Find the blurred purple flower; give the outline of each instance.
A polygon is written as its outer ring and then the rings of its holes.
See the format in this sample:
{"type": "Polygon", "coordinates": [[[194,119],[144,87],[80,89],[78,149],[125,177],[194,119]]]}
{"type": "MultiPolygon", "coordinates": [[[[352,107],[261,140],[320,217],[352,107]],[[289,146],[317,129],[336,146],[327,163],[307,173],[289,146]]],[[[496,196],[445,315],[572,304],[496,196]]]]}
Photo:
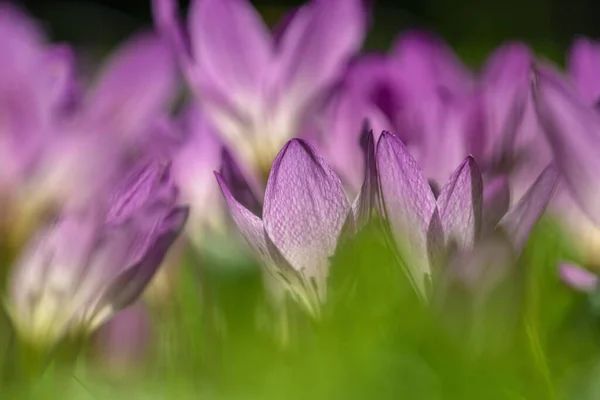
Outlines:
{"type": "Polygon", "coordinates": [[[383,130],[392,131],[399,135],[422,165],[427,167],[428,178],[437,179],[437,175],[445,175],[442,179],[446,180],[452,170],[448,170],[447,165],[454,166],[467,155],[465,139],[470,121],[467,117],[471,108],[468,95],[472,92],[474,82],[469,71],[460,62],[440,39],[422,32],[409,32],[399,39],[393,52],[389,55],[370,54],[360,57],[351,64],[340,89],[331,103],[324,131],[320,138],[320,147],[351,189],[356,190],[362,181],[362,165],[354,162],[361,154],[358,137],[365,122],[378,134],[383,130]]]}
{"type": "Polygon", "coordinates": [[[484,207],[498,205],[505,197],[504,190],[495,190],[486,193],[485,201],[481,173],[473,157],[467,157],[453,173],[436,198],[433,191],[418,165],[399,138],[384,131],[378,142],[376,157],[383,216],[388,221],[390,234],[410,278],[418,293],[424,298],[428,298],[428,285],[435,270],[440,268],[439,262],[456,255],[476,251],[476,244],[483,240],[480,233],[498,230],[505,232],[515,253],[520,253],[527,240],[529,233],[541,215],[549,201],[557,183],[558,173],[553,166],[547,167],[525,195],[496,223],[498,217],[486,219],[484,207]],[[494,225],[488,227],[482,226],[483,220],[494,225]]]}
{"type": "Polygon", "coordinates": [[[221,152],[222,144],[215,130],[202,114],[198,106],[192,103],[185,111],[180,119],[180,128],[183,133],[183,140],[173,156],[172,176],[180,191],[182,200],[190,205],[190,215],[186,230],[195,245],[201,246],[207,231],[225,232],[225,212],[219,188],[214,179],[214,171],[218,169],[221,163],[221,152]]]}
{"type": "Polygon", "coordinates": [[[600,43],[584,37],[579,37],[572,45],[568,59],[568,73],[572,80],[575,87],[582,97],[585,102],[592,105],[597,105],[600,98],[600,43]]]}
{"type": "Polygon", "coordinates": [[[318,315],[320,308],[326,297],[329,260],[337,248],[338,239],[347,220],[352,214],[351,206],[339,179],[310,145],[300,139],[293,139],[286,144],[275,159],[267,184],[262,219],[247,209],[236,199],[222,176],[218,172],[216,175],[231,214],[242,234],[253,249],[268,273],[302,305],[313,315],[318,315]]]}
{"type": "Polygon", "coordinates": [[[176,0],[154,0],[155,23],[170,41],[178,56],[184,73],[209,119],[241,162],[262,178],[266,175],[277,152],[286,141],[303,134],[304,129],[338,80],[349,58],[359,50],[365,32],[366,14],[361,0],[314,0],[295,11],[278,32],[276,41],[248,0],[198,0],[192,2],[186,29],[182,29],[176,15],[176,0]]]}
{"type": "Polygon", "coordinates": [[[361,156],[358,137],[365,122],[376,132],[387,130],[397,134],[418,162],[426,177],[438,187],[448,179],[457,164],[469,154],[473,154],[481,164],[485,180],[508,174],[511,189],[518,199],[552,158],[538,127],[529,96],[530,71],[533,60],[531,52],[523,44],[511,43],[500,48],[490,56],[479,77],[475,77],[440,39],[422,32],[410,32],[400,37],[391,55],[370,54],[359,58],[350,65],[342,86],[330,104],[325,124],[328,128],[318,140],[319,147],[353,193],[362,183],[362,167],[354,161],[361,156]]]}
{"type": "Polygon", "coordinates": [[[65,208],[80,208],[97,197],[120,172],[122,160],[140,153],[165,151],[167,125],[164,114],[169,101],[177,89],[175,78],[176,68],[169,49],[163,45],[161,39],[149,33],[140,34],[129,41],[110,58],[91,90],[82,94],[75,78],[74,56],[66,46],[47,46],[40,31],[27,18],[11,7],[4,5],[0,8],[0,46],[8,58],[0,69],[0,98],[0,113],[5,123],[0,123],[0,159],[7,164],[0,169],[0,198],[7,208],[11,209],[9,221],[3,221],[9,230],[10,240],[19,245],[38,224],[40,220],[65,208]]]}
{"type": "Polygon", "coordinates": [[[600,160],[598,156],[600,147],[600,115],[595,109],[573,90],[569,83],[558,74],[547,68],[538,68],[534,85],[535,103],[539,119],[552,148],[555,160],[574,199],[582,209],[596,225],[600,225],[600,209],[598,199],[600,199],[600,180],[597,175],[600,168],[600,160]]]}
{"type": "Polygon", "coordinates": [[[22,252],[12,272],[9,291],[8,311],[20,335],[37,345],[50,346],[70,334],[89,333],[105,322],[116,312],[128,306],[138,298],[155,273],[167,251],[177,236],[187,217],[187,208],[176,206],[177,192],[170,179],[167,166],[143,159],[123,171],[120,179],[107,188],[103,197],[82,210],[66,213],[54,223],[41,229],[22,252]]]}
{"type": "Polygon", "coordinates": [[[598,277],[590,271],[573,264],[562,263],[559,268],[559,274],[564,283],[566,284],[574,290],[586,293],[592,293],[598,288],[598,277]]]}
{"type": "Polygon", "coordinates": [[[598,45],[588,39],[577,39],[572,48],[569,63],[570,80],[548,65],[538,66],[533,85],[533,90],[537,114],[552,150],[554,157],[564,178],[564,182],[553,206],[553,213],[567,231],[571,243],[579,253],[580,260],[586,265],[597,263],[599,255],[600,225],[600,210],[597,203],[600,187],[597,172],[598,165],[596,150],[600,144],[600,116],[598,112],[596,95],[597,81],[593,71],[596,66],[600,66],[597,62],[598,45]]]}
{"type": "Polygon", "coordinates": [[[167,112],[178,88],[176,78],[176,65],[172,53],[162,38],[151,32],[143,32],[132,37],[118,48],[114,52],[103,65],[83,98],[78,122],[87,126],[100,126],[105,136],[110,136],[113,142],[122,142],[122,145],[128,145],[145,140],[146,131],[167,112]]]}

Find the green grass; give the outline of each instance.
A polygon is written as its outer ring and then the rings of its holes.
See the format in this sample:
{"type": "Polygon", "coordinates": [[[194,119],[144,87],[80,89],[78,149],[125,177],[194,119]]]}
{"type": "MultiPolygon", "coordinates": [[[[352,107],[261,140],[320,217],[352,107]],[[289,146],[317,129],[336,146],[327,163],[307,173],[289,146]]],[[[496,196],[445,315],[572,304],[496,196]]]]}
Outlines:
{"type": "Polygon", "coordinates": [[[287,305],[288,342],[284,345],[277,334],[281,322],[265,295],[259,270],[255,265],[242,263],[222,268],[189,250],[174,299],[153,313],[154,342],[148,360],[126,375],[116,375],[98,368],[84,352],[74,367],[65,362],[56,362],[41,375],[27,378],[15,371],[14,348],[9,335],[3,335],[3,342],[12,346],[4,358],[5,376],[1,398],[64,399],[363,399],[549,399],[557,398],[592,399],[599,395],[598,311],[588,297],[571,292],[559,282],[555,266],[560,259],[574,257],[556,225],[544,220],[535,230],[525,251],[510,276],[483,304],[476,307],[473,298],[449,301],[441,306],[424,307],[420,304],[390,253],[379,243],[377,231],[367,230],[334,257],[330,281],[329,301],[319,321],[309,318],[290,301],[287,305]]]}

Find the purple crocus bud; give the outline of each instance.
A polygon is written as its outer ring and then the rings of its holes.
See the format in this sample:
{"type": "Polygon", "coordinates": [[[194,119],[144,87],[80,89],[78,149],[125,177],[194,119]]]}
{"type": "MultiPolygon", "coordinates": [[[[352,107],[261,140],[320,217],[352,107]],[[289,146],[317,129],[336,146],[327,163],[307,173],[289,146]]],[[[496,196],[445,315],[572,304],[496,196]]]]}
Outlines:
{"type": "Polygon", "coordinates": [[[591,39],[581,37],[576,39],[572,45],[568,59],[568,72],[577,90],[581,95],[584,101],[595,106],[600,99],[600,64],[600,43],[591,39]]]}
{"type": "Polygon", "coordinates": [[[207,116],[223,137],[228,146],[240,161],[261,177],[265,176],[277,152],[288,139],[303,134],[305,122],[318,112],[322,101],[339,79],[347,61],[360,47],[365,31],[365,11],[361,0],[314,0],[296,11],[279,34],[277,42],[248,0],[196,0],[191,3],[188,28],[183,30],[177,20],[174,0],[155,0],[153,4],[156,24],[169,40],[177,54],[184,72],[207,116]]]}
{"type": "Polygon", "coordinates": [[[559,273],[560,277],[565,284],[577,291],[587,293],[592,293],[598,288],[598,276],[591,272],[577,265],[568,263],[561,263],[559,267],[559,273]]]}
{"type": "Polygon", "coordinates": [[[556,163],[574,199],[595,224],[600,224],[600,180],[597,175],[600,168],[600,160],[598,156],[600,147],[600,114],[574,91],[572,87],[556,73],[546,68],[538,68],[534,88],[535,104],[539,119],[552,149],[556,163]]]}
{"type": "Polygon", "coordinates": [[[281,150],[273,164],[266,188],[262,220],[237,201],[221,175],[217,173],[217,178],[231,214],[242,234],[253,249],[268,273],[302,305],[313,315],[318,315],[320,306],[326,299],[329,259],[334,253],[337,247],[339,237],[351,211],[351,207],[340,180],[310,145],[301,139],[293,139],[281,150]]]}
{"type": "Polygon", "coordinates": [[[399,254],[403,254],[408,275],[419,294],[426,297],[428,283],[431,276],[430,257],[428,246],[430,231],[439,240],[441,229],[439,225],[439,215],[436,208],[436,200],[428,182],[424,177],[417,163],[400,140],[395,136],[387,132],[382,132],[376,150],[376,162],[378,174],[383,216],[389,222],[390,230],[399,254]]]}
{"type": "Polygon", "coordinates": [[[473,248],[480,236],[483,210],[483,183],[479,167],[470,155],[459,165],[441,191],[436,201],[446,244],[456,246],[461,250],[473,248]]]}
{"type": "Polygon", "coordinates": [[[499,222],[497,226],[503,230],[507,235],[517,254],[522,251],[533,228],[542,215],[549,203],[556,189],[560,175],[557,167],[551,162],[542,172],[516,204],[512,206],[499,222]]]}
{"type": "Polygon", "coordinates": [[[118,311],[133,303],[140,295],[157,270],[170,246],[177,236],[187,217],[187,208],[176,206],[177,195],[168,175],[168,168],[144,160],[122,174],[122,178],[115,182],[103,198],[90,205],[90,209],[69,212],[39,231],[22,252],[15,266],[10,280],[8,310],[18,332],[26,340],[43,347],[50,347],[67,335],[92,332],[118,311]]]}
{"type": "Polygon", "coordinates": [[[518,255],[522,249],[531,230],[549,202],[558,181],[558,170],[552,165],[548,166],[518,203],[498,221],[498,217],[484,219],[484,207],[489,207],[491,195],[494,203],[498,203],[496,189],[485,200],[481,173],[474,159],[469,156],[455,170],[436,198],[431,187],[414,159],[400,140],[393,135],[383,132],[378,143],[376,156],[380,198],[384,217],[389,222],[389,231],[415,288],[424,300],[428,297],[427,285],[440,262],[447,262],[447,258],[475,251],[482,232],[494,232],[500,230],[506,233],[514,253],[518,255]],[[482,220],[494,226],[482,226],[482,220]]]}

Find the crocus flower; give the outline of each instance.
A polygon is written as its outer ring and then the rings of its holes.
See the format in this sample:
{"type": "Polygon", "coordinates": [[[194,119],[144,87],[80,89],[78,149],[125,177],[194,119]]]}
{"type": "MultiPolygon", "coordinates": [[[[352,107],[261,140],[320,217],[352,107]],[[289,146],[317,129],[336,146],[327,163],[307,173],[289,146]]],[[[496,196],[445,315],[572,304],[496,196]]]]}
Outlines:
{"type": "Polygon", "coordinates": [[[598,199],[600,199],[600,180],[597,175],[600,167],[600,160],[598,156],[600,149],[600,115],[594,107],[583,99],[566,80],[548,68],[539,68],[537,72],[534,87],[536,109],[540,120],[553,151],[554,157],[567,185],[569,192],[580,207],[596,225],[600,224],[600,209],[598,199]]]}
{"type": "Polygon", "coordinates": [[[195,0],[191,5],[186,29],[181,29],[175,16],[176,2],[172,0],[154,0],[155,22],[170,40],[179,57],[184,72],[207,116],[243,165],[261,177],[265,177],[277,152],[287,140],[303,134],[304,126],[319,109],[322,102],[338,79],[348,59],[359,49],[365,30],[365,14],[362,0],[314,0],[294,12],[274,37],[247,0],[195,0]]]}
{"type": "Polygon", "coordinates": [[[570,80],[547,66],[542,66],[537,69],[533,89],[538,116],[559,167],[564,177],[564,183],[553,208],[553,213],[568,231],[574,247],[578,250],[580,258],[584,265],[594,265],[598,263],[600,231],[600,209],[598,205],[600,183],[597,174],[599,164],[597,158],[600,147],[600,114],[598,113],[594,82],[595,78],[591,72],[596,62],[597,47],[594,43],[581,38],[574,44],[569,64],[570,80]]]}
{"type": "MultiPolygon", "coordinates": [[[[486,212],[483,208],[484,204],[499,204],[498,200],[489,199],[485,203],[482,177],[475,160],[469,156],[462,162],[436,197],[418,165],[399,138],[384,131],[377,145],[376,159],[383,216],[388,221],[390,234],[415,289],[426,300],[430,294],[430,282],[436,279],[434,271],[442,267],[438,264],[454,253],[467,253],[473,251],[481,239],[481,232],[490,230],[482,226],[483,216],[486,212]]],[[[519,252],[526,242],[529,233],[548,203],[556,185],[558,176],[556,168],[549,166],[521,199],[498,221],[489,218],[493,230],[499,229],[507,233],[515,253],[519,252]]],[[[503,190],[485,194],[504,197],[503,190]]],[[[463,270],[468,276],[474,273],[463,270]]]]}
{"type": "Polygon", "coordinates": [[[350,204],[340,180],[311,145],[300,139],[293,139],[287,143],[277,156],[272,167],[265,192],[262,219],[243,206],[235,197],[221,174],[216,175],[230,212],[240,231],[255,252],[268,273],[302,305],[313,315],[318,315],[321,304],[326,300],[329,259],[335,252],[341,232],[352,212],[350,204]]]}
{"type": "Polygon", "coordinates": [[[39,230],[22,252],[13,270],[10,281],[8,311],[18,332],[23,339],[41,347],[50,347],[68,335],[92,332],[117,312],[135,301],[154,275],[163,258],[182,227],[187,216],[187,208],[176,206],[177,193],[169,178],[167,165],[141,160],[123,173],[123,177],[106,190],[105,196],[85,209],[66,213],[53,223],[39,230]]]}
{"type": "Polygon", "coordinates": [[[389,55],[369,54],[359,58],[350,65],[341,89],[336,94],[325,119],[326,131],[319,139],[319,147],[351,190],[355,192],[362,182],[362,165],[354,161],[362,154],[359,144],[360,130],[365,121],[377,132],[388,130],[398,135],[418,162],[428,180],[438,188],[448,179],[457,164],[471,153],[479,160],[486,181],[508,173],[511,190],[520,196],[550,161],[550,153],[535,120],[529,96],[531,53],[523,44],[511,43],[501,47],[490,56],[479,76],[474,76],[441,40],[432,35],[420,32],[410,32],[400,37],[393,52],[389,55]]]}
{"type": "MultiPolygon", "coordinates": [[[[39,149],[35,154],[35,164],[27,170],[27,175],[21,177],[14,192],[19,209],[13,213],[19,217],[11,226],[11,237],[16,244],[22,242],[35,227],[38,221],[62,208],[80,207],[97,197],[102,190],[119,172],[120,160],[135,153],[147,151],[148,143],[159,143],[164,147],[165,141],[162,137],[165,130],[164,114],[176,90],[175,65],[170,52],[161,39],[150,33],[142,33],[129,40],[109,59],[90,89],[79,93],[77,101],[70,103],[69,113],[53,113],[53,125],[24,143],[29,143],[39,149]]],[[[64,89],[69,95],[73,90],[72,79],[62,78],[64,89]]],[[[63,54],[64,63],[72,60],[63,54]]],[[[54,55],[60,61],[61,52],[54,55]]]]}
{"type": "Polygon", "coordinates": [[[474,81],[469,70],[461,64],[442,40],[422,32],[408,32],[400,37],[393,52],[388,55],[368,54],[357,59],[350,65],[340,90],[336,92],[325,119],[326,128],[319,138],[319,147],[351,189],[357,190],[363,179],[362,164],[354,162],[363,153],[359,146],[359,137],[365,120],[377,135],[384,130],[392,131],[399,135],[422,165],[431,165],[427,172],[429,179],[445,173],[444,181],[452,170],[447,168],[439,168],[439,164],[455,166],[467,154],[465,141],[468,121],[469,106],[465,101],[472,90],[474,81]],[[435,153],[437,158],[428,154],[435,153]]]}

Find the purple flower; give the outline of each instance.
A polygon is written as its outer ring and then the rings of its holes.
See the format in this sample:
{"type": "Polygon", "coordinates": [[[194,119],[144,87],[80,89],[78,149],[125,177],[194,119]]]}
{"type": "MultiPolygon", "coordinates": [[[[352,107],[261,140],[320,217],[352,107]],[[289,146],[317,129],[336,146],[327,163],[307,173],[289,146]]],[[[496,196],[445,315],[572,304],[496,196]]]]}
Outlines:
{"type": "Polygon", "coordinates": [[[262,219],[243,206],[234,196],[221,174],[216,175],[231,214],[242,234],[253,249],[268,273],[302,305],[313,315],[319,315],[320,305],[326,300],[329,259],[334,253],[337,247],[339,237],[349,216],[352,215],[351,206],[340,180],[311,146],[301,139],[293,139],[286,144],[274,161],[266,188],[262,219]]]}
{"type": "Polygon", "coordinates": [[[84,125],[84,129],[100,129],[103,135],[111,137],[115,144],[127,145],[138,144],[146,139],[148,130],[165,114],[176,94],[177,87],[176,74],[176,65],[169,48],[160,37],[151,32],[143,32],[132,37],[123,44],[105,61],[97,75],[83,97],[81,107],[74,123],[84,125]]]}
{"type": "Polygon", "coordinates": [[[562,263],[559,268],[560,277],[566,285],[577,291],[588,293],[594,292],[598,286],[598,277],[593,273],[574,264],[562,263]]]}
{"type": "Polygon", "coordinates": [[[168,166],[147,160],[142,160],[125,171],[120,179],[105,191],[105,196],[89,205],[86,209],[66,213],[53,223],[39,230],[22,252],[13,270],[10,282],[8,306],[9,313],[19,333],[24,339],[41,346],[50,346],[70,334],[89,333],[105,322],[116,312],[126,307],[136,300],[154,275],[167,251],[177,236],[187,217],[187,208],[176,206],[177,194],[168,174],[168,166]]]}
{"type": "Polygon", "coordinates": [[[437,197],[417,164],[400,139],[384,131],[377,145],[376,159],[383,216],[389,225],[389,232],[410,278],[418,293],[424,298],[429,297],[428,285],[435,276],[434,271],[442,267],[438,264],[449,256],[476,251],[479,242],[483,239],[481,233],[500,229],[505,232],[515,253],[520,252],[527,240],[529,233],[547,205],[557,183],[558,174],[553,166],[548,166],[525,195],[498,221],[498,216],[485,218],[490,212],[483,207],[503,204],[506,196],[501,184],[499,190],[486,191],[485,200],[481,173],[474,159],[469,156],[455,170],[437,197]],[[484,220],[493,225],[487,227],[481,225],[484,220]]]}
{"type": "Polygon", "coordinates": [[[597,73],[600,69],[600,43],[584,37],[579,37],[573,44],[570,50],[568,61],[568,73],[572,80],[575,87],[582,97],[584,101],[589,104],[596,105],[600,99],[600,75],[597,73]]]}
{"type": "Polygon", "coordinates": [[[477,80],[441,40],[431,35],[419,32],[411,32],[400,37],[393,52],[389,55],[368,54],[354,61],[350,66],[341,88],[330,103],[326,119],[327,133],[318,138],[317,142],[325,157],[334,167],[350,190],[356,192],[362,181],[362,166],[354,161],[362,155],[358,138],[365,120],[376,133],[386,129],[397,134],[418,162],[427,178],[439,187],[449,178],[456,165],[468,155],[473,154],[480,163],[486,181],[498,175],[508,174],[511,189],[521,195],[552,158],[535,119],[529,95],[530,68],[532,56],[528,48],[518,43],[507,44],[492,54],[477,80]]]}
{"type": "Polygon", "coordinates": [[[597,44],[585,39],[579,39],[573,46],[569,62],[571,81],[549,66],[545,65],[538,67],[533,85],[533,91],[536,109],[540,123],[543,128],[557,165],[561,171],[564,181],[553,208],[553,213],[567,230],[572,245],[577,249],[584,264],[595,263],[598,259],[598,240],[600,236],[600,209],[598,205],[600,180],[596,177],[599,165],[597,157],[600,150],[600,116],[598,112],[596,94],[597,87],[595,77],[591,72],[596,64],[597,44]]]}
{"type": "Polygon", "coordinates": [[[444,181],[450,175],[447,165],[455,166],[467,153],[465,140],[471,106],[468,97],[473,87],[473,80],[470,73],[439,38],[420,32],[410,32],[400,37],[391,55],[368,54],[357,59],[350,65],[342,86],[331,103],[327,118],[327,130],[320,138],[320,145],[326,157],[339,172],[347,185],[356,190],[362,181],[362,164],[354,162],[360,154],[358,137],[365,122],[378,134],[383,130],[396,132],[423,166],[427,166],[428,179],[445,174],[444,181]],[[429,154],[445,154],[444,158],[429,154]]]}
{"type": "Polygon", "coordinates": [[[208,117],[240,160],[261,177],[266,174],[277,152],[286,141],[303,133],[304,126],[319,109],[322,102],[338,79],[347,61],[359,48],[364,35],[366,18],[361,0],[314,0],[295,11],[278,32],[278,37],[274,38],[248,0],[198,0],[191,3],[186,30],[180,27],[175,14],[176,2],[172,0],[154,0],[155,23],[170,40],[179,57],[183,71],[208,117]]]}
{"type": "Polygon", "coordinates": [[[189,221],[186,228],[188,234],[194,244],[201,247],[207,233],[212,232],[224,232],[226,227],[225,222],[225,209],[221,194],[214,178],[214,171],[218,169],[221,163],[221,152],[222,144],[217,134],[212,126],[201,113],[198,105],[190,105],[182,115],[180,128],[183,133],[183,140],[173,156],[173,162],[172,171],[174,180],[180,190],[182,200],[191,206],[189,221]]]}
{"type": "MultiPolygon", "coordinates": [[[[24,120],[2,138],[7,138],[5,147],[0,141],[0,153],[6,151],[10,166],[1,170],[8,175],[5,183],[10,191],[13,219],[10,223],[11,239],[19,243],[34,229],[41,218],[65,208],[79,208],[96,198],[100,193],[120,172],[121,160],[158,147],[164,153],[167,141],[165,133],[168,129],[164,113],[175,90],[175,65],[168,48],[164,46],[161,39],[145,32],[131,39],[110,58],[89,90],[79,94],[75,89],[73,58],[65,47],[57,47],[49,50],[42,48],[30,67],[20,66],[20,74],[29,73],[27,86],[19,83],[19,96],[29,92],[36,94],[40,99],[23,98],[18,118],[24,120]],[[39,111],[40,117],[23,113],[39,112],[31,104],[46,108],[39,111]],[[34,84],[39,85],[30,91],[28,87],[34,84]]],[[[16,77],[7,77],[7,85],[15,85],[16,77]]],[[[21,48],[15,43],[10,46],[16,51],[21,48]]],[[[17,21],[17,27],[24,29],[25,25],[17,21]]],[[[13,58],[17,62],[23,61],[17,55],[13,58]]],[[[12,97],[7,92],[3,99],[12,97]]],[[[4,79],[0,70],[0,83],[4,79]]]]}
{"type": "Polygon", "coordinates": [[[600,168],[600,160],[598,156],[600,149],[600,115],[594,107],[583,99],[559,74],[547,68],[539,67],[534,85],[535,104],[539,119],[552,149],[555,161],[560,170],[571,195],[581,208],[596,225],[600,225],[600,209],[598,199],[600,199],[600,180],[597,175],[600,168]]]}

